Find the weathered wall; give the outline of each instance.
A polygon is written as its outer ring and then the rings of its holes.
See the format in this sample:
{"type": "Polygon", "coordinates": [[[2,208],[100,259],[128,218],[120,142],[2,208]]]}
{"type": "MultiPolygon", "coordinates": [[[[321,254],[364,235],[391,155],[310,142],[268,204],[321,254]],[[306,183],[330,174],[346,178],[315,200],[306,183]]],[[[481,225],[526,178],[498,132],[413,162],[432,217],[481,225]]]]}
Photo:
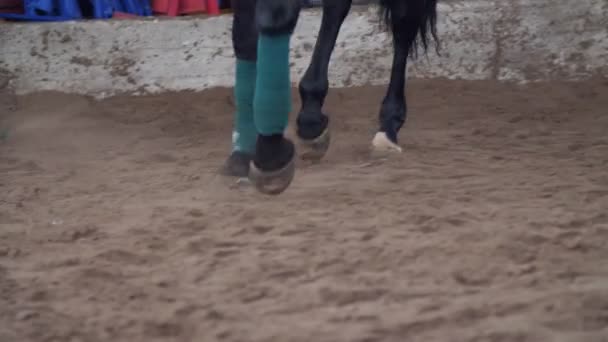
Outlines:
{"type": "MultiPolygon", "coordinates": [[[[233,56],[230,36],[231,16],[222,16],[208,19],[193,19],[118,21],[92,21],[88,22],[0,24],[0,74],[10,74],[10,86],[18,93],[46,90],[91,94],[100,97],[120,93],[144,93],[171,90],[199,90],[216,86],[231,86],[233,81],[233,56]]],[[[581,79],[599,75],[608,76],[608,0],[447,0],[440,4],[439,32],[443,41],[441,58],[433,54],[410,65],[410,77],[438,77],[468,79],[492,79],[518,81],[531,81],[553,79],[581,79]]],[[[379,31],[375,8],[353,10],[344,25],[332,59],[330,81],[332,86],[387,83],[391,60],[390,40],[388,35],[379,31]]],[[[302,15],[292,43],[293,77],[297,81],[308,64],[320,22],[319,10],[310,10],[302,15]]]]}

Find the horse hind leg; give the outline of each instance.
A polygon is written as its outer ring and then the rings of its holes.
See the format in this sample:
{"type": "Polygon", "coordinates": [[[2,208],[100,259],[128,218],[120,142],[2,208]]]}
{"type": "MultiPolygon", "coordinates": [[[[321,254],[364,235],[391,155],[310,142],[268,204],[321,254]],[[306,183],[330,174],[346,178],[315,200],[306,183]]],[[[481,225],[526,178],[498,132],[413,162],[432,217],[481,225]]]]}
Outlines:
{"type": "Polygon", "coordinates": [[[307,70],[299,85],[299,91],[302,102],[302,106],[297,118],[297,134],[300,141],[300,154],[303,159],[314,160],[320,160],[326,153],[330,144],[329,117],[322,110],[324,102],[327,95],[329,86],[328,77],[328,66],[341,27],[351,7],[352,0],[334,0],[323,2],[323,12],[321,25],[311,61],[307,70]]]}
{"type": "Polygon", "coordinates": [[[379,129],[372,141],[372,146],[374,151],[383,153],[388,152],[401,152],[402,148],[398,144],[398,134],[406,120],[407,104],[405,94],[407,58],[416,51],[418,37],[426,50],[427,46],[427,34],[431,34],[436,39],[435,29],[436,9],[436,0],[381,0],[381,4],[390,18],[390,24],[393,35],[393,60],[389,85],[382,103],[379,115],[379,129]]]}

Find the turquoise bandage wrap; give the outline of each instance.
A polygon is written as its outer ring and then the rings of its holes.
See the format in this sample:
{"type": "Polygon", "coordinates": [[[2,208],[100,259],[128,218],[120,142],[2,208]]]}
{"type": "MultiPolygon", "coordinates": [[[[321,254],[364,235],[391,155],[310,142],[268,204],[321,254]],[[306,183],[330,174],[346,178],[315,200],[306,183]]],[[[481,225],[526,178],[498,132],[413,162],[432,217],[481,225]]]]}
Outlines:
{"type": "Polygon", "coordinates": [[[253,103],[255,124],[258,133],[264,135],[283,134],[288,124],[292,103],[289,58],[290,34],[276,36],[260,35],[258,41],[257,64],[257,78],[255,88],[256,89],[253,103]]]}
{"type": "Polygon", "coordinates": [[[254,121],[254,108],[253,104],[254,100],[256,81],[256,62],[237,59],[236,66],[236,78],[234,90],[235,103],[236,107],[235,116],[235,120],[232,143],[233,147],[233,151],[239,151],[249,153],[254,153],[257,136],[257,133],[254,121]]]}

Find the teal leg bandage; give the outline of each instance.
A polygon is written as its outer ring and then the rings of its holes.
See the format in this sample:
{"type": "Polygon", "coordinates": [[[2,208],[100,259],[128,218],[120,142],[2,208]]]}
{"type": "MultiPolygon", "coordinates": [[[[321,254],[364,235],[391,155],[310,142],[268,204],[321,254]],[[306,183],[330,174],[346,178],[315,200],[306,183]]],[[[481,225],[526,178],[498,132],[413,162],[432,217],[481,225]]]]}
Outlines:
{"type": "Polygon", "coordinates": [[[236,78],[234,90],[235,102],[236,107],[234,128],[233,133],[233,151],[239,151],[253,154],[255,148],[257,133],[254,121],[254,106],[253,106],[256,82],[256,62],[237,59],[236,66],[236,78]]]}
{"type": "Polygon", "coordinates": [[[265,135],[282,134],[287,127],[289,116],[291,109],[291,84],[290,77],[289,56],[290,34],[276,36],[260,35],[258,40],[257,73],[256,90],[253,104],[255,124],[258,133],[265,135]]]}

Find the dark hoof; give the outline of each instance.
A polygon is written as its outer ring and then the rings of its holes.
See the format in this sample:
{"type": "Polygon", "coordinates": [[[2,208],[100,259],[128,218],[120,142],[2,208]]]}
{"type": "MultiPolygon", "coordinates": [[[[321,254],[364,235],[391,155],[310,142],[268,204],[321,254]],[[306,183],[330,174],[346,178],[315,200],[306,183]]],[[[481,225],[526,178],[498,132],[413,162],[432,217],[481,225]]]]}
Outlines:
{"type": "Polygon", "coordinates": [[[307,160],[317,161],[323,158],[329,149],[331,138],[329,127],[326,127],[324,131],[318,137],[311,140],[306,140],[300,137],[300,154],[302,159],[307,160]]]}
{"type": "Polygon", "coordinates": [[[234,177],[248,177],[250,164],[252,158],[249,154],[242,152],[234,151],[228,158],[220,171],[222,175],[234,177]]]}
{"type": "Polygon", "coordinates": [[[295,162],[293,157],[284,167],[278,170],[270,171],[264,171],[257,168],[253,162],[251,164],[249,177],[256,187],[256,189],[262,193],[270,195],[278,195],[287,189],[293,180],[295,173],[295,162]]]}

